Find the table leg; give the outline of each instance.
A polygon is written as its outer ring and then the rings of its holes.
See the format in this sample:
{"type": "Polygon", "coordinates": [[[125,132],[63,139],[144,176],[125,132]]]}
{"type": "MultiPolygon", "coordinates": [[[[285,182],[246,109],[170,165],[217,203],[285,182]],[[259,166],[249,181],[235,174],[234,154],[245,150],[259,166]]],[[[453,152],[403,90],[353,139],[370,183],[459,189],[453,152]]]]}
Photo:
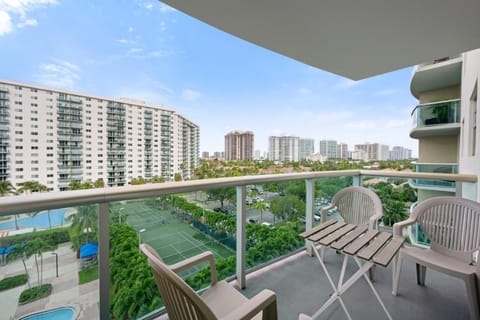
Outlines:
{"type": "MultiPolygon", "coordinates": [[[[353,320],[352,319],[341,296],[339,289],[342,286],[340,281],[337,287],[334,283],[323,261],[322,256],[314,246],[314,251],[327,278],[331,286],[334,291],[331,296],[322,306],[319,310],[312,315],[313,320],[326,310],[327,307],[331,305],[334,301],[338,299],[349,320],[353,320]]],[[[341,273],[340,275],[340,279],[343,279],[346,268],[347,257],[345,254],[341,273]]]]}

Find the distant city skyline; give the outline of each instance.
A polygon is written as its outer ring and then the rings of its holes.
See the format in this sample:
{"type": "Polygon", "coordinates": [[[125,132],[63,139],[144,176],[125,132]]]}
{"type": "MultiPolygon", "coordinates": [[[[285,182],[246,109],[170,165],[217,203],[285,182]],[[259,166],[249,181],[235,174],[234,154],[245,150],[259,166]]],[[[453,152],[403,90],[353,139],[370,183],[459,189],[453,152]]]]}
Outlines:
{"type": "Polygon", "coordinates": [[[140,0],[120,2],[109,0],[99,2],[90,0],[78,1],[45,0],[41,2],[27,1],[17,4],[6,2],[0,10],[0,43],[2,54],[0,78],[116,98],[125,97],[141,100],[153,105],[159,104],[176,111],[200,126],[200,151],[222,151],[224,143],[223,133],[241,128],[255,132],[255,149],[268,151],[268,136],[293,135],[304,138],[342,141],[351,145],[372,142],[410,148],[417,156],[418,142],[409,137],[412,121],[411,113],[418,101],[410,94],[411,67],[360,81],[353,81],[306,65],[241,40],[194,19],[157,1],[140,0]],[[13,63],[22,57],[22,63],[13,63]]]}

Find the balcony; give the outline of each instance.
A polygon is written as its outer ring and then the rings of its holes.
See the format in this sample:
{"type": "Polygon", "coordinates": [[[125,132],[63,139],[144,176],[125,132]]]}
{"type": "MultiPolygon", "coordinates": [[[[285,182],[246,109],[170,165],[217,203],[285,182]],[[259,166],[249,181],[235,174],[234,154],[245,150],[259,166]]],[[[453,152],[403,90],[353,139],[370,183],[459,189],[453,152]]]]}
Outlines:
{"type": "Polygon", "coordinates": [[[436,60],[430,63],[419,65],[414,69],[410,86],[410,90],[415,97],[418,99],[421,93],[444,88],[460,85],[461,80],[462,64],[463,58],[460,56],[455,56],[453,57],[447,57],[436,60]]]}
{"type": "MultiPolygon", "coordinates": [[[[456,185],[455,181],[442,180],[422,179],[410,179],[410,184],[413,188],[420,189],[432,190],[448,192],[455,192],[456,185]]],[[[439,163],[415,163],[415,171],[421,173],[432,173],[436,174],[440,173],[445,174],[456,174],[458,171],[458,164],[447,163],[443,164],[439,163]]]]}
{"type": "MultiPolygon", "coordinates": [[[[477,195],[470,192],[477,189],[477,177],[472,175],[390,172],[347,170],[288,174],[238,177],[133,186],[111,189],[107,188],[0,198],[0,216],[48,210],[94,204],[98,213],[99,233],[99,279],[80,288],[76,279],[78,263],[68,244],[62,245],[57,251],[62,253],[60,264],[60,279],[54,276],[54,257],[44,253],[46,275],[43,280],[54,284],[54,293],[50,297],[29,305],[18,307],[14,304],[2,307],[2,313],[9,317],[17,318],[29,313],[67,304],[74,305],[78,313],[89,319],[109,319],[112,288],[110,282],[110,233],[113,226],[109,220],[110,208],[121,212],[116,221],[122,221],[121,214],[129,213],[128,224],[135,228],[134,237],[146,242],[155,241],[159,246],[172,245],[172,238],[162,237],[164,232],[175,223],[186,232],[193,229],[191,225],[175,221],[186,214],[173,208],[163,216],[144,214],[153,208],[162,208],[166,202],[159,197],[180,194],[196,204],[204,201],[200,191],[217,188],[236,187],[236,215],[235,244],[232,254],[237,260],[237,266],[231,279],[241,287],[246,287],[243,291],[249,297],[264,288],[270,288],[276,292],[280,319],[296,319],[300,311],[311,315],[330,296],[330,287],[316,260],[306,254],[303,248],[293,249],[284,256],[266,258],[261,256],[261,263],[246,272],[247,239],[245,234],[247,211],[245,203],[247,185],[298,181],[306,183],[305,219],[307,230],[313,226],[313,214],[315,206],[315,185],[322,185],[327,178],[347,184],[360,185],[364,177],[384,177],[406,179],[427,179],[456,181],[463,196],[472,198],[477,195]]],[[[375,285],[393,318],[459,319],[468,318],[468,310],[462,281],[431,271],[427,272],[427,287],[418,287],[415,282],[415,265],[407,262],[403,266],[398,298],[391,295],[391,267],[375,269],[375,285]]],[[[344,298],[348,309],[359,319],[375,319],[385,316],[364,281],[359,281],[344,298]]],[[[207,236],[187,238],[183,231],[174,236],[179,241],[178,248],[192,246],[201,246],[200,251],[208,250],[202,246],[207,236]]],[[[341,257],[330,250],[326,257],[327,267],[336,278],[340,271],[341,257]]],[[[324,316],[330,319],[345,319],[345,315],[337,303],[333,305],[324,316]]],[[[0,272],[6,272],[15,266],[23,268],[21,261],[15,260],[0,268],[0,272]]],[[[0,299],[8,298],[22,290],[0,291],[0,299]]],[[[160,316],[161,310],[156,310],[145,319],[150,319],[160,316]]],[[[124,178],[117,178],[109,184],[124,183],[124,178]]],[[[176,246],[170,250],[179,260],[186,257],[174,253],[176,246]]],[[[352,263],[347,268],[347,275],[354,271],[352,263]]],[[[132,243],[130,247],[135,248],[138,243],[132,243]]],[[[128,265],[129,260],[123,260],[124,265],[128,265]]],[[[269,197],[280,196],[272,193],[269,197]]],[[[28,263],[33,267],[33,259],[28,263]]]]}
{"type": "Polygon", "coordinates": [[[413,128],[410,133],[410,137],[418,139],[419,138],[427,136],[456,135],[460,134],[460,100],[456,99],[457,100],[451,100],[439,102],[418,105],[412,112],[413,128]]]}

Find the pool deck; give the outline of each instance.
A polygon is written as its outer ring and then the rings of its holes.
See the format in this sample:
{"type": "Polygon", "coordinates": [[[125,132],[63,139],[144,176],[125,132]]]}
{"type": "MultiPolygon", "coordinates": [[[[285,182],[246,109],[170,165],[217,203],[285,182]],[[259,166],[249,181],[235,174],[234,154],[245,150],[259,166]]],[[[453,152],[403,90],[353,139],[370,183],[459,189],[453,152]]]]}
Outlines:
{"type": "MultiPolygon", "coordinates": [[[[43,254],[44,258],[44,276],[43,283],[51,283],[53,287],[52,294],[45,298],[20,306],[18,300],[20,293],[29,286],[26,285],[0,292],[0,301],[2,301],[2,311],[0,314],[0,320],[4,320],[16,319],[29,314],[41,311],[57,308],[63,306],[70,306],[74,308],[76,312],[76,319],[98,319],[98,313],[99,289],[98,280],[93,281],[80,286],[78,282],[79,261],[70,247],[70,242],[62,245],[57,249],[59,264],[59,277],[56,278],[55,256],[47,252],[43,254]]],[[[0,267],[0,280],[6,277],[24,273],[24,268],[21,259],[18,259],[0,267]]],[[[36,271],[34,258],[32,257],[27,260],[27,266],[33,286],[36,284],[36,271]]]]}

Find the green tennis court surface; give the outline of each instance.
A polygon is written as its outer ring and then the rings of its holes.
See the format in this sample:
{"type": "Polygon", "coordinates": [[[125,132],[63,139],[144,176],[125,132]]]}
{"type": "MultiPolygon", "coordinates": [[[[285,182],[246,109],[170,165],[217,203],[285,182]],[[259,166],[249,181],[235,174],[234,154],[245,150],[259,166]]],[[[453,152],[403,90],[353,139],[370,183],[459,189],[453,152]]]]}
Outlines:
{"type": "Polygon", "coordinates": [[[214,240],[185,222],[175,214],[173,214],[168,210],[163,210],[156,207],[161,207],[154,201],[142,201],[137,200],[113,204],[114,211],[124,207],[121,211],[123,215],[128,215],[127,224],[138,230],[146,229],[140,235],[142,242],[149,244],[157,251],[167,264],[175,263],[195,255],[206,251],[210,251],[214,254],[216,259],[234,255],[234,251],[218,243],[214,240]]]}

